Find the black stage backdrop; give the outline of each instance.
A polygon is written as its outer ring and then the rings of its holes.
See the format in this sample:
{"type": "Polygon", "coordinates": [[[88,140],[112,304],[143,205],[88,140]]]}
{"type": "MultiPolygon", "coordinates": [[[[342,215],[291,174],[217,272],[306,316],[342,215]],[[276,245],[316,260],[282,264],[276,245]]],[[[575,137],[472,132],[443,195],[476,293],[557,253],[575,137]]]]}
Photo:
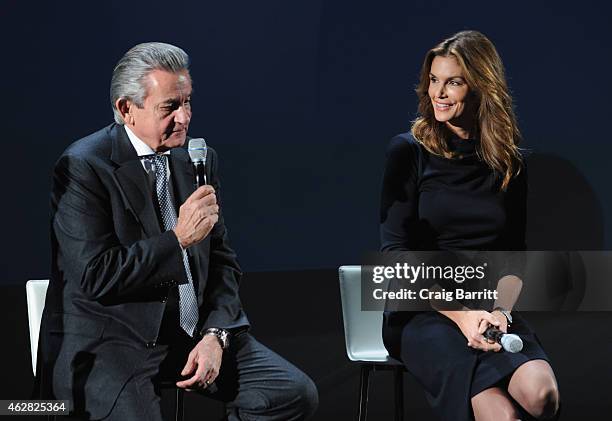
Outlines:
{"type": "MultiPolygon", "coordinates": [[[[31,382],[23,283],[30,278],[47,278],[50,264],[48,240],[50,171],[57,156],[73,141],[112,122],[108,91],[113,65],[128,48],[142,41],[164,41],[183,47],[191,57],[195,94],[190,135],[204,137],[220,154],[223,186],[222,199],[232,241],[244,268],[243,297],[255,326],[255,333],[304,368],[318,382],[322,405],[317,419],[351,419],[356,401],[357,370],[345,357],[335,268],[342,264],[356,264],[364,252],[378,248],[378,197],[385,149],[390,136],[408,129],[417,109],[414,88],[425,51],[445,37],[461,29],[479,29],[493,40],[504,60],[526,146],[531,151],[528,241],[530,249],[583,250],[612,248],[612,198],[608,173],[611,151],[608,99],[612,96],[611,7],[603,1],[509,2],[391,1],[233,1],[35,2],[4,0],[0,6],[3,159],[0,174],[4,188],[0,213],[3,224],[0,309],[5,333],[0,398],[27,398],[31,382]]],[[[611,404],[602,390],[612,376],[612,342],[609,313],[535,314],[530,317],[554,362],[566,407],[563,419],[605,419],[611,404]]],[[[374,419],[390,414],[391,380],[381,373],[375,381],[371,409],[374,419]]],[[[430,419],[422,394],[413,379],[407,379],[407,415],[415,419],[430,419]]]]}

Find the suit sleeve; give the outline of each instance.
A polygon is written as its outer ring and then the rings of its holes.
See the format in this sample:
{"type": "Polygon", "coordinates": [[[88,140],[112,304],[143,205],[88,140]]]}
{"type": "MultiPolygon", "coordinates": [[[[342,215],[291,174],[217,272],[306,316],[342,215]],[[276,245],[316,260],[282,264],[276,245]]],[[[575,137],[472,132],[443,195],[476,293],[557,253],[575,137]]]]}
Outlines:
{"type": "Polygon", "coordinates": [[[185,283],[179,243],[172,230],[128,245],[121,244],[115,232],[109,194],[90,163],[82,157],[68,154],[61,157],[56,164],[53,175],[53,186],[51,195],[52,223],[51,233],[55,246],[56,264],[64,281],[78,281],[83,292],[89,299],[101,301],[111,301],[158,286],[169,286],[175,279],[185,283]]]}
{"type": "Polygon", "coordinates": [[[382,185],[381,201],[380,224],[381,251],[399,251],[414,250],[419,242],[418,225],[418,167],[419,156],[418,146],[412,137],[397,136],[391,140],[387,152],[387,156],[382,185]]]}
{"type": "Polygon", "coordinates": [[[236,254],[230,246],[228,234],[224,221],[223,208],[220,197],[220,183],[218,175],[218,159],[215,151],[210,148],[211,160],[211,170],[210,183],[215,189],[219,203],[219,218],[211,233],[210,253],[208,278],[204,294],[204,301],[200,314],[207,315],[200,329],[201,331],[211,327],[223,328],[234,332],[248,327],[248,321],[243,311],[239,295],[239,284],[242,273],[238,263],[236,254]]]}

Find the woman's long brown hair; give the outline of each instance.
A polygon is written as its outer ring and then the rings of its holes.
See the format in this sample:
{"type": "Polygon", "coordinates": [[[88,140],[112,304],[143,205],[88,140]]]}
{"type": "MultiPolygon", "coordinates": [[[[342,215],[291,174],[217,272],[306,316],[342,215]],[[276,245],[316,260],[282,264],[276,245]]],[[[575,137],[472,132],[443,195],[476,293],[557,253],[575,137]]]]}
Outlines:
{"type": "Polygon", "coordinates": [[[486,36],[476,31],[462,31],[445,40],[427,52],[421,71],[419,84],[416,89],[419,100],[418,112],[420,116],[413,122],[412,131],[413,135],[428,151],[437,155],[446,156],[453,155],[449,150],[447,141],[452,134],[446,126],[435,119],[432,103],[428,93],[431,64],[436,56],[454,57],[462,69],[471,94],[478,103],[476,133],[469,134],[480,139],[478,153],[485,163],[500,174],[502,179],[501,189],[505,191],[511,179],[521,171],[522,159],[518,146],[521,136],[513,109],[512,98],[509,92],[501,59],[494,46],[486,36]]]}

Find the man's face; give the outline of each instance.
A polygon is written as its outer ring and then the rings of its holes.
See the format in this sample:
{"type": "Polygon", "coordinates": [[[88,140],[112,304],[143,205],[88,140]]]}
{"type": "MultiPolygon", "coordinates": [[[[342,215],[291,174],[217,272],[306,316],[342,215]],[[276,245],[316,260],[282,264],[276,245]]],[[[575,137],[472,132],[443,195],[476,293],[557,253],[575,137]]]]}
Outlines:
{"type": "Polygon", "coordinates": [[[154,70],[147,75],[147,94],[142,109],[131,102],[129,109],[130,119],[125,121],[136,136],[157,152],[161,152],[184,145],[191,116],[191,98],[192,88],[190,76],[186,70],[174,73],[161,70],[154,70]]]}

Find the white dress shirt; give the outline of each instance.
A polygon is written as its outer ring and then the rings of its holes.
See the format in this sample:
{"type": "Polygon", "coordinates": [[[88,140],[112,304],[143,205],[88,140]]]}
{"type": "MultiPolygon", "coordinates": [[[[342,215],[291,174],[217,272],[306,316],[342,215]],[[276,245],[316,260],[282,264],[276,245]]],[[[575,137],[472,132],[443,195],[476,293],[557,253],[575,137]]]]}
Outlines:
{"type": "MultiPolygon", "coordinates": [[[[156,152],[148,145],[136,136],[127,125],[124,125],[125,130],[132,145],[136,151],[139,157],[147,156],[156,154],[156,152]]],[[[168,181],[170,178],[170,174],[169,159],[166,159],[166,176],[168,181]]],[[[141,163],[147,173],[152,169],[147,167],[147,163],[146,160],[141,158],[141,163]]],[[[166,151],[161,154],[169,155],[171,151],[166,151]]]]}

